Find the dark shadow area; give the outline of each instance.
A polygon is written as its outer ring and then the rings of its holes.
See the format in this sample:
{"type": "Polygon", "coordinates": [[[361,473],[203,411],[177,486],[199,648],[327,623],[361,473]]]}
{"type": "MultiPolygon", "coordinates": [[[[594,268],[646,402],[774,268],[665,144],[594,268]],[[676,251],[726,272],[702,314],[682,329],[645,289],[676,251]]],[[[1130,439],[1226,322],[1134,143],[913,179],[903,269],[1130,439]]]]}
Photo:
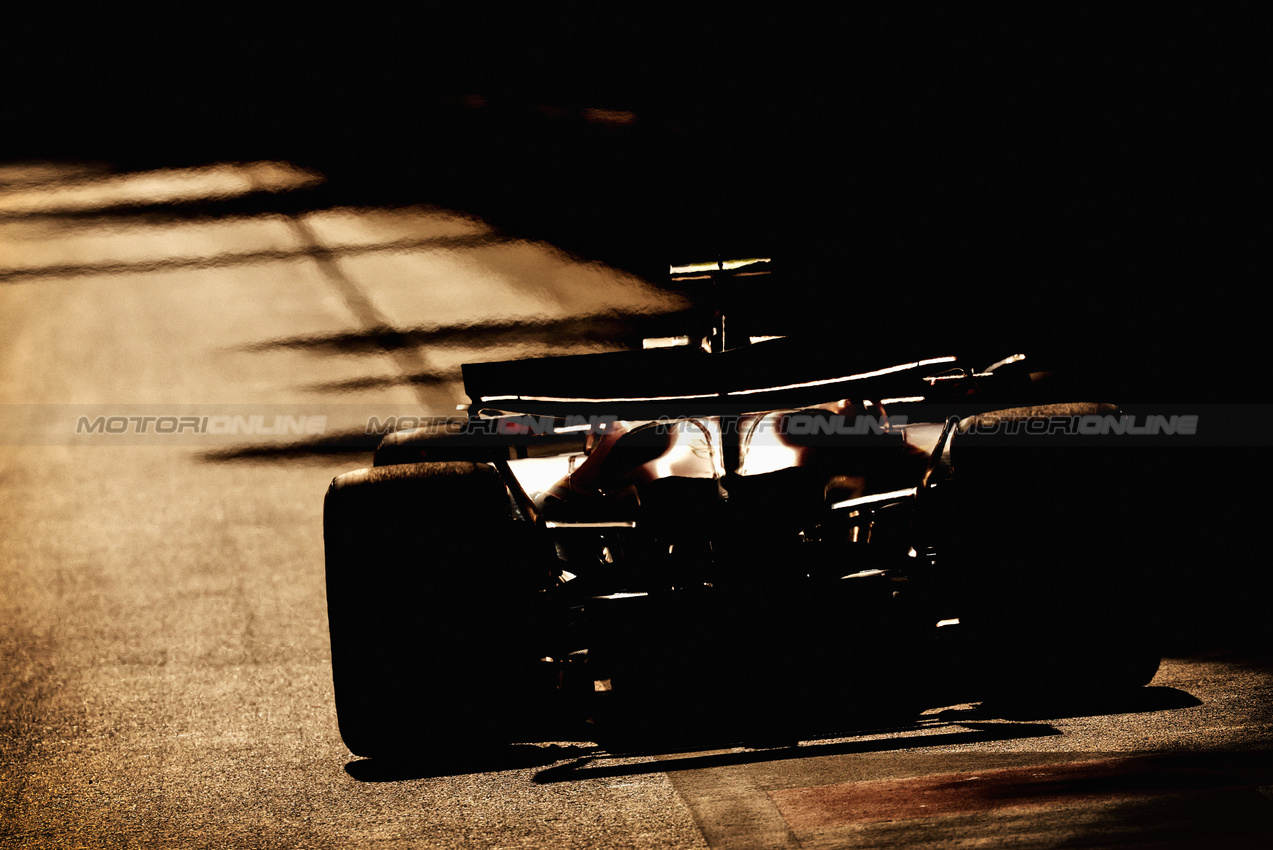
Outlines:
{"type": "Polygon", "coordinates": [[[396,782],[438,777],[521,769],[546,765],[568,758],[578,758],[594,750],[592,746],[530,745],[521,744],[430,758],[427,763],[421,760],[366,759],[350,762],[345,766],[346,772],[357,781],[371,783],[396,782]]]}
{"type": "Polygon", "coordinates": [[[426,372],[406,375],[360,378],[309,385],[306,389],[319,392],[329,392],[340,393],[373,389],[388,389],[393,387],[410,386],[434,387],[447,385],[460,380],[461,376],[458,372],[452,373],[426,372]]]}
{"type": "MultiPolygon", "coordinates": [[[[316,168],[343,194],[373,204],[422,201],[475,213],[505,231],[634,270],[656,270],[669,261],[738,254],[793,257],[807,272],[804,292],[812,303],[849,294],[861,345],[896,332],[897,324],[876,317],[942,318],[943,332],[966,336],[1024,322],[1049,335],[1113,328],[1121,341],[1177,341],[1211,359],[1199,337],[1225,339],[1221,326],[1204,321],[1234,315],[1233,305],[1191,290],[1222,262],[1232,280],[1236,248],[1254,237],[1247,170],[1258,150],[1241,38],[1211,40],[1191,21],[1158,16],[1152,36],[1134,16],[1090,20],[1059,14],[1042,21],[888,21],[851,13],[846,22],[798,12],[751,19],[500,11],[478,20],[429,12],[388,27],[370,20],[285,20],[277,24],[203,20],[198,31],[145,39],[116,23],[89,39],[58,31],[59,44],[13,55],[51,73],[16,76],[0,158],[103,159],[121,170],[276,158],[316,168]],[[79,84],[47,92],[53,71],[79,84]]],[[[813,325],[839,325],[815,314],[813,325]]]]}
{"type": "Polygon", "coordinates": [[[701,317],[698,312],[688,311],[658,314],[620,314],[559,318],[525,317],[507,320],[488,320],[464,324],[413,329],[381,328],[324,336],[293,337],[266,341],[251,346],[247,350],[295,349],[312,351],[319,354],[355,354],[407,348],[461,346],[475,348],[512,343],[544,345],[546,352],[566,341],[595,343],[639,348],[644,337],[685,333],[701,317]]]}
{"type": "Polygon", "coordinates": [[[618,728],[596,738],[599,728],[579,727],[580,744],[524,744],[485,748],[433,756],[405,756],[399,759],[367,759],[349,763],[345,768],[352,777],[363,782],[388,782],[545,766],[533,779],[540,784],[731,766],[805,758],[903,751],[922,748],[980,744],[1061,735],[1060,731],[1045,721],[1080,717],[1167,711],[1198,706],[1203,703],[1185,691],[1168,687],[1146,687],[1096,698],[1056,699],[1044,706],[1004,701],[944,710],[911,723],[811,734],[777,732],[739,741],[736,735],[722,734],[719,738],[702,729],[697,734],[646,733],[618,728]],[[639,764],[617,765],[603,763],[610,758],[656,759],[639,764]],[[873,736],[868,740],[842,740],[846,735],[873,736]],[[731,752],[703,752],[725,749],[731,752]]]}
{"type": "Polygon", "coordinates": [[[46,266],[24,269],[0,270],[0,284],[31,281],[35,279],[138,274],[191,269],[215,269],[303,259],[337,259],[378,253],[481,246],[501,241],[500,237],[488,234],[468,236],[397,240],[393,242],[337,248],[313,247],[297,249],[232,252],[200,257],[178,257],[150,260],[46,266]]]}
{"type": "Polygon", "coordinates": [[[1025,804],[1033,798],[1078,798],[1109,795],[1170,794],[1243,786],[1265,785],[1273,775],[1273,762],[1268,751],[1258,750],[1226,754],[1222,760],[1210,753],[1156,753],[1115,758],[1105,758],[1065,765],[1051,765],[1045,773],[1034,767],[988,772],[988,779],[1004,784],[980,789],[980,793],[1017,800],[1025,804]]]}
{"type": "Polygon", "coordinates": [[[546,766],[570,758],[565,764],[556,765],[536,774],[534,781],[539,784],[698,769],[792,759],[896,751],[926,747],[1023,739],[1061,734],[1051,726],[1036,724],[994,724],[961,721],[958,725],[968,731],[945,732],[910,738],[806,744],[797,748],[794,744],[770,747],[759,744],[740,752],[699,754],[703,748],[735,748],[738,742],[729,740],[663,745],[655,743],[639,747],[620,747],[582,743],[578,745],[512,745],[438,756],[395,759],[364,759],[346,764],[346,773],[362,782],[389,782],[546,766]],[[658,759],[651,762],[633,765],[595,765],[602,759],[635,757],[658,759]]]}
{"type": "Polygon", "coordinates": [[[1053,727],[1040,724],[984,724],[960,723],[964,727],[975,727],[968,731],[948,732],[907,738],[841,742],[751,750],[726,753],[692,754],[635,765],[611,765],[589,766],[599,758],[660,755],[659,749],[644,749],[633,751],[607,752],[606,756],[586,756],[564,765],[556,766],[536,774],[534,781],[540,784],[730,766],[783,760],[909,750],[935,746],[947,746],[1053,736],[1062,734],[1053,727]]]}
{"type": "Polygon", "coordinates": [[[1234,754],[1159,752],[1131,755],[1103,752],[1072,752],[1062,761],[968,770],[955,767],[928,775],[774,793],[785,815],[808,828],[841,824],[848,815],[871,831],[872,847],[895,847],[1017,843],[1026,846],[1194,848],[1201,847],[1264,848],[1268,843],[1269,802],[1265,792],[1273,764],[1267,749],[1234,754]],[[984,828],[984,813],[992,813],[994,830],[984,828]]]}
{"type": "Polygon", "coordinates": [[[1106,694],[1092,695],[1075,694],[1062,696],[1044,703],[1002,699],[984,702],[971,709],[947,709],[938,715],[943,721],[962,722],[962,717],[972,720],[1001,719],[1015,721],[1032,721],[1113,715],[1172,710],[1200,706],[1202,702],[1187,692],[1175,688],[1150,686],[1106,694]]]}
{"type": "Polygon", "coordinates": [[[348,432],[311,439],[278,444],[234,446],[204,452],[199,457],[205,462],[279,462],[329,458],[333,456],[349,456],[352,465],[370,465],[372,454],[383,435],[360,432],[348,432]]]}
{"type": "MultiPolygon", "coordinates": [[[[139,199],[94,205],[84,208],[54,206],[15,213],[0,212],[0,218],[42,219],[85,227],[108,227],[117,222],[148,224],[199,222],[296,215],[355,204],[356,197],[340,186],[324,181],[280,190],[261,190],[223,196],[202,194],[198,197],[157,200],[139,199]]],[[[64,186],[91,186],[97,183],[109,183],[123,175],[142,173],[152,168],[115,166],[105,166],[104,174],[85,177],[71,176],[63,180],[39,181],[39,188],[55,189],[64,186]]],[[[193,160],[171,163],[172,168],[197,168],[227,161],[221,157],[198,162],[193,160]]],[[[169,165],[159,162],[153,168],[163,168],[169,165]]]]}

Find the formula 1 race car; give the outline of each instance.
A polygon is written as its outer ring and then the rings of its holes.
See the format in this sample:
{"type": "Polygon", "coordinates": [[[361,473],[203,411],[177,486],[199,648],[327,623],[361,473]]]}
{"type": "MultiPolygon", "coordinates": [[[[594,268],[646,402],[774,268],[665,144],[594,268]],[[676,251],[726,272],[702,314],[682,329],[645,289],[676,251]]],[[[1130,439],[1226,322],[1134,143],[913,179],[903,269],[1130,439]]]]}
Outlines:
{"type": "Polygon", "coordinates": [[[385,437],[372,467],[336,477],[324,502],[327,586],[336,703],[341,734],[352,753],[370,757],[430,756],[475,746],[546,740],[739,741],[810,737],[913,718],[923,707],[998,697],[1043,699],[1138,687],[1151,681],[1159,664],[1136,593],[1143,579],[1121,498],[1127,484],[1116,450],[1096,437],[1122,416],[1111,403],[1047,396],[1047,382],[1019,352],[990,361],[938,351],[894,362],[823,341],[748,338],[728,347],[719,321],[712,332],[674,347],[465,366],[469,414],[385,437]]]}

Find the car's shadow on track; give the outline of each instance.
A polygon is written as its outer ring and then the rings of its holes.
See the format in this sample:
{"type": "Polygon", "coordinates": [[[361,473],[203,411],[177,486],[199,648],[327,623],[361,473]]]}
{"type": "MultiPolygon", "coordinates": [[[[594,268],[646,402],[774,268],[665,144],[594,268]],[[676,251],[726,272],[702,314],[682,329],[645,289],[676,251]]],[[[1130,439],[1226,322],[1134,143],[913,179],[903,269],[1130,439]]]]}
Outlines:
{"type": "Polygon", "coordinates": [[[346,773],[360,782],[390,782],[541,767],[532,780],[541,784],[737,765],[802,758],[872,753],[1057,736],[1063,733],[1045,720],[1172,710],[1197,706],[1202,702],[1187,692],[1168,687],[1145,687],[1096,699],[1059,700],[1043,705],[1004,701],[955,706],[924,715],[914,722],[887,728],[848,730],[809,737],[774,742],[709,740],[616,739],[574,744],[519,744],[452,755],[444,758],[362,759],[346,764],[346,773]],[[845,735],[859,735],[857,739],[845,740],[845,735]]]}
{"type": "Polygon", "coordinates": [[[592,744],[559,745],[514,744],[439,757],[414,757],[398,759],[362,759],[350,762],[345,767],[346,773],[356,780],[369,783],[402,781],[530,768],[550,765],[567,758],[574,759],[587,756],[597,749],[592,744]]]}
{"type": "MultiPolygon", "coordinates": [[[[735,749],[728,752],[691,752],[684,749],[669,751],[656,748],[627,751],[602,750],[544,770],[536,774],[533,781],[538,784],[729,766],[803,758],[858,754],[1052,736],[1061,734],[1056,728],[1045,724],[1000,724],[959,722],[960,731],[944,732],[905,738],[876,738],[862,740],[793,744],[766,749],[735,749]],[[655,761],[634,763],[595,763],[602,758],[656,757],[655,761]]],[[[919,727],[899,727],[893,730],[876,730],[875,734],[891,731],[899,734],[919,727]]]]}
{"type": "Polygon", "coordinates": [[[942,711],[938,716],[953,721],[962,718],[973,720],[1001,719],[1013,721],[1029,721],[1151,712],[1194,707],[1202,704],[1201,700],[1184,691],[1169,687],[1141,687],[1111,694],[1095,696],[1081,694],[1038,702],[1006,699],[988,700],[968,709],[953,708],[942,711]]]}
{"type": "MultiPolygon", "coordinates": [[[[533,781],[540,784],[608,776],[616,776],[807,757],[861,753],[1058,735],[1059,731],[1047,724],[991,723],[961,720],[938,725],[959,727],[960,731],[903,739],[892,738],[798,745],[795,739],[771,746],[759,743],[743,744],[746,749],[738,751],[739,742],[707,738],[669,742],[658,739],[643,739],[640,744],[629,738],[597,744],[589,742],[547,745],[517,744],[443,756],[363,759],[346,763],[345,772],[360,782],[392,782],[541,767],[547,768],[535,774],[533,781]],[[600,760],[618,758],[629,762],[621,765],[594,765],[600,760]],[[657,759],[647,763],[630,763],[634,759],[657,759]],[[717,750],[727,747],[735,750],[724,754],[717,750]]],[[[902,734],[926,727],[918,724],[869,731],[860,734],[902,734]]]]}

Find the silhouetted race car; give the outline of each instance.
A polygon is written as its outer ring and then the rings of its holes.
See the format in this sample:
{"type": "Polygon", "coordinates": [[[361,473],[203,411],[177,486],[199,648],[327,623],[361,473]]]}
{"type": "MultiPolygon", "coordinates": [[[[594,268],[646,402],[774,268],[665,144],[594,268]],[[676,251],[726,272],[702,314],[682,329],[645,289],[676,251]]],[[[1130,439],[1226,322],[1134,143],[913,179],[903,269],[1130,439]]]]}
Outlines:
{"type": "Polygon", "coordinates": [[[676,347],[465,366],[469,414],[384,438],[372,467],[336,477],[325,502],[326,569],[335,692],[340,731],[352,753],[373,757],[440,754],[490,744],[586,737],[645,741],[768,740],[828,734],[907,719],[937,700],[1074,697],[1147,684],[1159,665],[1136,592],[1144,579],[1123,509],[1129,481],[1105,435],[1123,426],[1118,407],[1097,401],[1051,399],[1028,357],[1012,352],[992,362],[940,351],[897,362],[831,342],[780,338],[727,346],[721,322],[711,334],[676,347]]]}

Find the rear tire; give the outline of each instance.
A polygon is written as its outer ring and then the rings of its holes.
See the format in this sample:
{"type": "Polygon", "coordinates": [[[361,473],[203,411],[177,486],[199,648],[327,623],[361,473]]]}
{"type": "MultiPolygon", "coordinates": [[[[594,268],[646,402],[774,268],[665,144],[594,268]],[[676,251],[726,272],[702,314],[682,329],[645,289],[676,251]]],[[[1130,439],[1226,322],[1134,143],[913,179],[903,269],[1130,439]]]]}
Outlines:
{"type": "Polygon", "coordinates": [[[483,464],[455,462],[400,465],[351,472],[334,479],[324,502],[327,594],[336,707],[341,734],[352,753],[370,757],[416,757],[511,741],[526,691],[511,697],[504,691],[527,683],[515,681],[531,668],[530,612],[537,577],[516,534],[524,524],[512,521],[507,493],[495,469],[483,464]]]}
{"type": "Polygon", "coordinates": [[[947,485],[945,528],[942,550],[972,657],[968,659],[978,686],[990,696],[1071,701],[1144,686],[1152,680],[1160,661],[1151,626],[1150,583],[1128,494],[1136,492],[1134,468],[1125,449],[1045,426],[1051,420],[1115,412],[1111,406],[1076,404],[989,413],[981,422],[966,420],[951,442],[952,479],[947,485]],[[1017,434],[971,428],[988,420],[1017,423],[1017,434]]]}

